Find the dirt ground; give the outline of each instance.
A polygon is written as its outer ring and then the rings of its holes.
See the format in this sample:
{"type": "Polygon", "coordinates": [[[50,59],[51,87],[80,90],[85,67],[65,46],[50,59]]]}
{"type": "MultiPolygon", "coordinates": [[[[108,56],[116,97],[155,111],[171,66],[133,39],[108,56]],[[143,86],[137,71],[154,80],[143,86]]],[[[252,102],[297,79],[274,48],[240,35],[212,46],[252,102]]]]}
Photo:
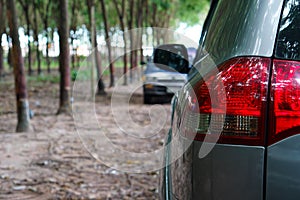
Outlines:
{"type": "MultiPolygon", "coordinates": [[[[73,117],[68,115],[56,115],[58,107],[58,84],[47,82],[30,82],[28,86],[30,106],[35,116],[30,120],[34,131],[27,133],[15,133],[17,119],[15,108],[15,102],[13,78],[7,77],[0,81],[0,139],[1,143],[0,150],[0,199],[159,199],[158,188],[159,175],[157,170],[142,170],[138,173],[131,173],[123,171],[124,158],[120,159],[118,153],[110,152],[110,146],[102,146],[98,151],[109,152],[110,161],[105,159],[105,163],[96,160],[91,149],[87,148],[87,141],[79,137],[73,117]],[[115,165],[117,169],[110,168],[115,165]]],[[[141,95],[137,95],[137,99],[128,105],[125,111],[123,106],[115,106],[114,111],[120,116],[127,110],[131,118],[129,123],[124,118],[124,124],[116,124],[116,114],[112,114],[111,98],[97,97],[95,105],[96,117],[101,126],[101,131],[105,133],[112,145],[116,145],[129,153],[143,153],[161,148],[163,139],[166,135],[169,124],[165,122],[156,133],[148,135],[147,130],[148,125],[153,123],[149,113],[151,109],[158,113],[157,120],[161,114],[155,111],[156,107],[142,104],[141,95]],[[121,134],[128,132],[133,127],[133,134],[121,134]],[[133,122],[139,126],[130,126],[133,122]]],[[[164,109],[164,119],[169,119],[170,104],[166,104],[156,108],[159,110],[164,109]]],[[[143,167],[144,163],[140,160],[136,160],[126,160],[126,168],[131,165],[143,167]]],[[[122,87],[122,92],[126,91],[126,87],[122,87]]],[[[85,130],[89,131],[87,123],[85,130]]]]}

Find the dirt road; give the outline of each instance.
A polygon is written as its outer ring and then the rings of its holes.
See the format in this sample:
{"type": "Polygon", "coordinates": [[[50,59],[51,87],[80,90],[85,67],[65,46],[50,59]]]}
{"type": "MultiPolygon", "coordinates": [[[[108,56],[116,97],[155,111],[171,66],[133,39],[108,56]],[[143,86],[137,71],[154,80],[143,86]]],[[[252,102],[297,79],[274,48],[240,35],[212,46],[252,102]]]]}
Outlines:
{"type": "MultiPolygon", "coordinates": [[[[158,170],[149,170],[153,166],[159,166],[159,164],[148,160],[144,160],[140,157],[136,159],[120,157],[119,153],[111,150],[116,147],[130,154],[134,153],[141,154],[154,151],[161,148],[163,139],[167,131],[169,124],[167,120],[169,116],[170,105],[155,106],[143,105],[140,100],[135,100],[126,106],[111,106],[111,98],[96,98],[94,118],[99,122],[101,128],[94,130],[88,123],[84,125],[84,131],[104,134],[111,143],[110,145],[102,145],[91,148],[89,141],[104,141],[93,134],[86,138],[84,134],[80,133],[81,129],[72,116],[62,115],[56,116],[58,105],[58,85],[50,83],[38,84],[30,83],[29,91],[30,106],[34,113],[34,117],[31,121],[34,131],[30,133],[15,133],[16,121],[14,91],[12,83],[0,83],[0,139],[1,143],[0,150],[0,199],[158,199],[158,170]],[[155,133],[147,131],[151,126],[157,124],[155,133]],[[129,173],[131,165],[133,169],[138,169],[142,173],[129,173]],[[112,158],[106,160],[101,158],[103,151],[105,158],[112,158]]],[[[86,102],[80,102],[83,106],[86,102]]]]}

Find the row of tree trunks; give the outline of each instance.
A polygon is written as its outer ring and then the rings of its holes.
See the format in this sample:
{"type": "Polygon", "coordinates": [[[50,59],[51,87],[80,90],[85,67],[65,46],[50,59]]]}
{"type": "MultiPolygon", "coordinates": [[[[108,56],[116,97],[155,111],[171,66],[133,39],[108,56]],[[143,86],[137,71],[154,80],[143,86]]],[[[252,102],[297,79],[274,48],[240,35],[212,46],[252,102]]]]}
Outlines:
{"type": "MultiPolygon", "coordinates": [[[[16,100],[17,116],[18,118],[16,132],[27,132],[32,130],[30,123],[29,110],[30,112],[27,93],[26,75],[25,75],[24,61],[22,55],[19,37],[18,28],[17,16],[16,9],[15,0],[6,0],[7,12],[7,17],[10,31],[9,34],[12,40],[12,63],[14,71],[15,88],[16,100]]],[[[60,104],[58,114],[63,113],[71,113],[70,102],[70,63],[69,59],[70,55],[68,39],[69,38],[68,15],[68,0],[60,0],[60,22],[59,26],[60,46],[60,58],[59,60],[61,77],[60,84],[60,104]]],[[[0,0],[0,11],[3,11],[4,5],[4,1],[0,0]]]]}
{"type": "Polygon", "coordinates": [[[39,50],[39,40],[38,36],[39,32],[38,27],[38,19],[37,14],[38,12],[41,17],[41,19],[44,25],[44,27],[46,34],[47,42],[46,47],[47,45],[46,52],[46,56],[47,70],[49,74],[51,71],[50,66],[49,49],[49,39],[48,34],[49,36],[48,29],[49,19],[52,2],[51,0],[48,0],[45,9],[44,7],[39,5],[40,2],[38,2],[35,0],[31,3],[33,3],[33,24],[31,23],[30,16],[30,5],[31,1],[27,0],[18,0],[22,8],[25,15],[26,23],[26,33],[28,37],[27,45],[28,51],[27,57],[28,71],[28,75],[32,75],[33,71],[32,64],[32,50],[31,46],[30,33],[31,27],[33,28],[34,36],[34,40],[36,44],[36,53],[38,64],[38,74],[41,74],[41,54],[39,50]]]}

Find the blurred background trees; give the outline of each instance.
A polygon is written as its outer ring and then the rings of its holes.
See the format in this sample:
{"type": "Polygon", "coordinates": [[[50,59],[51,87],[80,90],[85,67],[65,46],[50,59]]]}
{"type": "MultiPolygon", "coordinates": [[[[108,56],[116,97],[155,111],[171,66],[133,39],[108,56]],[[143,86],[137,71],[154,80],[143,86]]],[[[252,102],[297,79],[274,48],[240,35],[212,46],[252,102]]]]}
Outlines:
{"type": "MultiPolygon", "coordinates": [[[[138,68],[140,61],[144,60],[144,47],[154,46],[168,41],[168,34],[164,34],[164,29],[152,29],[143,27],[169,28],[175,30],[183,23],[189,26],[201,23],[201,13],[205,13],[209,6],[209,0],[103,0],[62,0],[58,1],[50,0],[0,0],[0,80],[3,75],[13,73],[9,65],[13,64],[14,70],[19,69],[20,73],[15,71],[15,78],[22,82],[16,82],[16,93],[20,92],[20,87],[26,91],[26,87],[21,87],[19,83],[26,84],[26,73],[29,77],[36,76],[60,76],[60,93],[59,113],[69,106],[71,84],[69,78],[76,78],[76,71],[83,60],[95,49],[95,69],[98,80],[98,94],[105,94],[104,83],[111,87],[115,84],[114,78],[118,72],[124,75],[124,85],[128,84],[133,78],[132,74],[127,78],[128,68],[133,69],[138,68]],[[14,46],[18,45],[12,34],[19,34],[20,48],[23,57],[18,63],[10,61],[16,59],[16,52],[11,53],[14,46]],[[9,6],[16,7],[16,22],[8,15],[11,11],[9,6]],[[101,66],[108,66],[108,71],[104,72],[101,66]],[[16,26],[18,31],[13,33],[12,25],[16,26]],[[121,38],[122,42],[117,43],[112,41],[119,40],[113,38],[121,38]],[[138,31],[129,31],[133,29],[138,29],[138,31]]],[[[24,94],[24,98],[28,97],[24,94]]]]}

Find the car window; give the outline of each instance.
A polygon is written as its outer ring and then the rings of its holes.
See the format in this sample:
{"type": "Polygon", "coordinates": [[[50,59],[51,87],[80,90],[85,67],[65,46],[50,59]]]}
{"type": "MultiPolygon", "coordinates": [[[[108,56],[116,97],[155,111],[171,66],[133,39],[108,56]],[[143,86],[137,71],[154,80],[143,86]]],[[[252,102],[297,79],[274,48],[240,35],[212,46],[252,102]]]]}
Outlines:
{"type": "Polygon", "coordinates": [[[191,65],[192,65],[193,62],[196,55],[197,49],[193,47],[189,47],[188,49],[187,47],[188,56],[188,60],[191,65]]]}
{"type": "Polygon", "coordinates": [[[275,57],[280,58],[287,59],[300,60],[300,0],[286,0],[285,2],[281,20],[280,25],[275,53],[275,57]]]}
{"type": "Polygon", "coordinates": [[[145,72],[144,71],[145,74],[157,72],[165,72],[165,70],[159,68],[152,62],[148,62],[147,65],[145,72]]]}

